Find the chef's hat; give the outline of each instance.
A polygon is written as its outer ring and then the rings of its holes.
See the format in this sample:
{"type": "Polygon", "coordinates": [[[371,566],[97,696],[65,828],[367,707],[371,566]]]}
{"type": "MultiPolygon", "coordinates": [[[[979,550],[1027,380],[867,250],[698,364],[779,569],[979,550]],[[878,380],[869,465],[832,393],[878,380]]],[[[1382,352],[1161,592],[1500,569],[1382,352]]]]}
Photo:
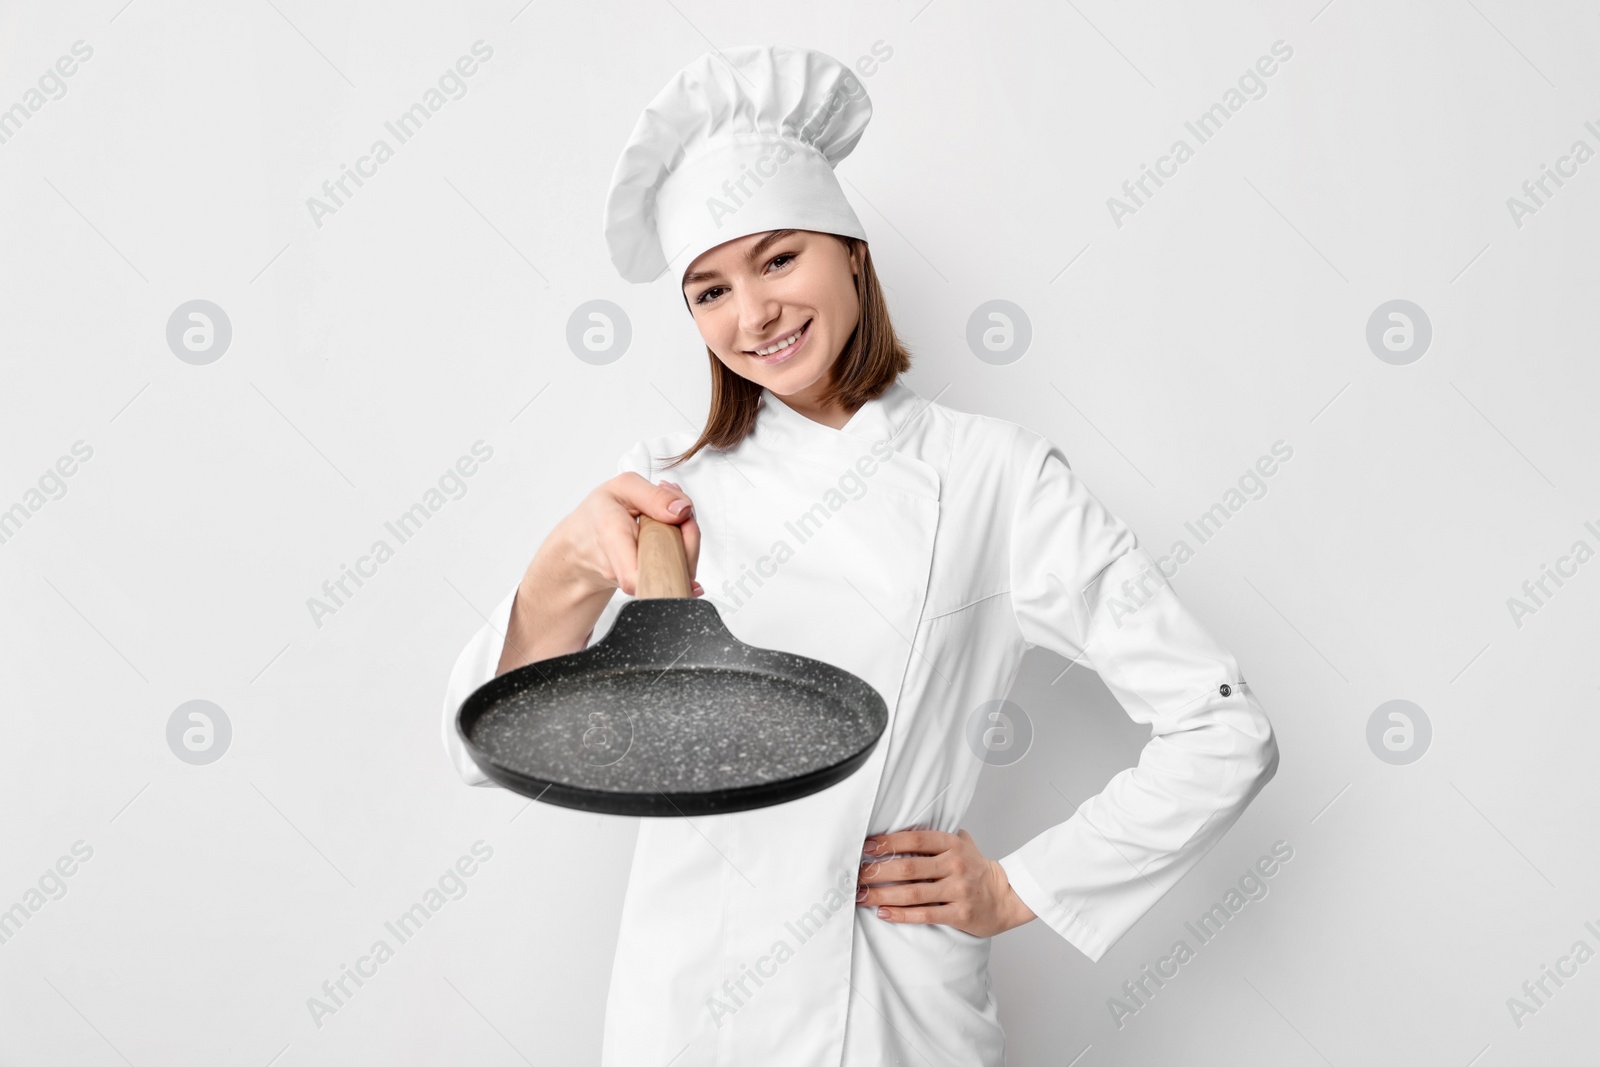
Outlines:
{"type": "Polygon", "coordinates": [[[647,283],[681,255],[685,266],[709,248],[754,233],[791,227],[865,239],[865,232],[845,197],[832,168],[854,149],[871,117],[871,103],[860,80],[847,67],[824,53],[804,48],[770,45],[737,47],[704,54],[677,72],[642,112],[614,170],[604,212],[604,230],[612,260],[626,281],[647,283]]]}

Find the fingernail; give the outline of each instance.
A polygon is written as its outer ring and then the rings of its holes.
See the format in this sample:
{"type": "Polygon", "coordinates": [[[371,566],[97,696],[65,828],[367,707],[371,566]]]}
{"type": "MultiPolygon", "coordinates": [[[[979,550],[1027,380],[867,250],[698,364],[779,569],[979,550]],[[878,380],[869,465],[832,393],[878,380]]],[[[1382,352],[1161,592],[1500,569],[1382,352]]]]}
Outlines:
{"type": "Polygon", "coordinates": [[[871,854],[876,852],[879,844],[873,839],[870,838],[865,841],[863,849],[865,853],[871,854]]]}
{"type": "Polygon", "coordinates": [[[685,500],[675,500],[668,508],[669,513],[675,516],[680,515],[684,510],[690,506],[689,501],[685,500]]]}
{"type": "Polygon", "coordinates": [[[861,902],[865,900],[868,891],[866,887],[862,887],[857,890],[855,898],[857,902],[861,902]]]}

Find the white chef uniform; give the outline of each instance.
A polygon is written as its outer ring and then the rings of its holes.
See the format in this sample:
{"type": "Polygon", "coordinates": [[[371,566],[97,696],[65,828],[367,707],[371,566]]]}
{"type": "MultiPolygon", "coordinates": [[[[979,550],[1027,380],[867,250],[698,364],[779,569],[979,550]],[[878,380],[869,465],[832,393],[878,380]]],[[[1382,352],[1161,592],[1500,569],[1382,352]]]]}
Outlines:
{"type": "MultiPolygon", "coordinates": [[[[640,820],[606,1009],[602,1067],[957,1065],[999,1067],[1005,1052],[988,973],[989,941],[940,924],[893,924],[855,906],[853,893],[863,837],[907,828],[959,829],[984,763],[967,738],[973,715],[1008,693],[1026,650],[1040,645],[1096,670],[1130,717],[1153,731],[1139,761],[1061,821],[999,860],[1018,896],[1054,931],[1095,961],[1202,857],[1274,774],[1278,755],[1270,724],[1234,660],[1180,602],[1132,531],[1099,503],[1048,439],[1014,424],[929,403],[899,380],[837,430],[801,415],[766,389],[754,432],[726,453],[707,448],[668,475],[694,500],[703,537],[696,575],[736,638],[835,664],[873,684],[890,710],[889,726],[868,760],[849,778],[808,798],[743,813],[640,820]]],[[[710,53],[680,73],[641,118],[607,203],[607,239],[623,276],[644,282],[660,275],[678,243],[692,256],[743,234],[787,226],[863,236],[830,169],[858,139],[871,105],[847,87],[848,70],[819,53],[770,46],[710,53]],[[789,141],[800,167],[780,166],[729,221],[700,205],[740,143],[751,159],[770,155],[773,141],[789,141]],[[695,144],[720,144],[716,166],[696,166],[695,144]]],[[[462,746],[454,718],[462,701],[495,673],[515,592],[509,593],[459,656],[445,693],[443,739],[456,771],[468,784],[490,785],[462,746]]],[[[683,430],[638,442],[617,464],[655,482],[666,458],[684,451],[697,435],[683,430]]],[[[602,640],[628,596],[618,590],[589,638],[602,640]]],[[[1030,708],[1038,730],[1054,729],[1065,708],[1030,708]]]]}

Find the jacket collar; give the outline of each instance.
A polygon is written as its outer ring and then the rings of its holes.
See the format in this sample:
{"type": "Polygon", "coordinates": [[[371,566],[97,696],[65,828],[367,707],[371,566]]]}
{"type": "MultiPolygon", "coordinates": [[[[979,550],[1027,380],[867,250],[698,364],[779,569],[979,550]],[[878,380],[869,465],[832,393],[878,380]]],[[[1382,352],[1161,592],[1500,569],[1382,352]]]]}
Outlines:
{"type": "Polygon", "coordinates": [[[837,435],[851,435],[869,446],[873,441],[888,440],[893,447],[904,447],[900,433],[926,406],[926,402],[897,377],[880,396],[863,404],[852,416],[843,428],[837,429],[815,421],[795,410],[769,389],[763,388],[761,392],[761,414],[758,418],[758,424],[769,421],[781,423],[787,431],[819,438],[837,435]]]}
{"type": "Polygon", "coordinates": [[[888,457],[884,464],[897,470],[888,480],[917,496],[939,497],[939,477],[933,467],[911,454],[912,425],[925,416],[928,402],[897,378],[881,395],[858,408],[843,428],[837,429],[815,421],[788,406],[780,397],[763,387],[756,427],[750,438],[754,445],[782,454],[788,460],[834,469],[845,469],[863,456],[888,457]],[[879,442],[886,442],[891,453],[879,442]]]}

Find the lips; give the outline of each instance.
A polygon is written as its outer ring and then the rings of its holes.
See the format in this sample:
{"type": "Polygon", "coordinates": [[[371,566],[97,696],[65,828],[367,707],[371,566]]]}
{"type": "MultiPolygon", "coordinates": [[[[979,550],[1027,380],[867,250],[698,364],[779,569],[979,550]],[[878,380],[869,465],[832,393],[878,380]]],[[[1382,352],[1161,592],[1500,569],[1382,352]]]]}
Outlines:
{"type": "MultiPolygon", "coordinates": [[[[762,348],[770,347],[771,344],[786,337],[795,336],[802,333],[810,324],[811,320],[808,319],[799,329],[783,335],[771,342],[757,347],[762,348]]],[[[750,355],[757,355],[757,350],[753,349],[744,351],[750,355]]],[[[762,356],[758,356],[758,358],[767,358],[762,356]]],[[[771,353],[771,355],[775,355],[779,353],[771,353]]]]}

